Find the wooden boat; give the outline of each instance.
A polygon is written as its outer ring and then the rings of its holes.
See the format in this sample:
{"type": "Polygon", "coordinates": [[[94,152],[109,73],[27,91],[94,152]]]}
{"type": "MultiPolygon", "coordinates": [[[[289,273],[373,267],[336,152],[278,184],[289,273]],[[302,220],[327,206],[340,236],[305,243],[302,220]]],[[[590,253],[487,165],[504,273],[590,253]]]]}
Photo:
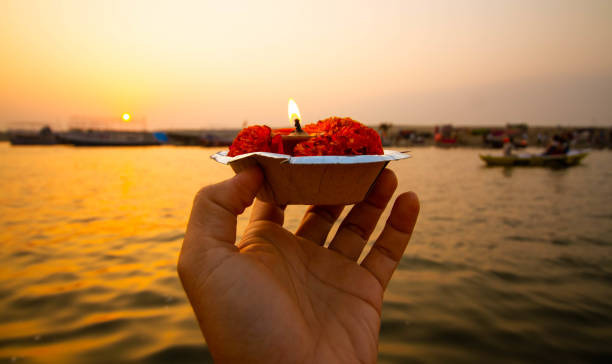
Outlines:
{"type": "Polygon", "coordinates": [[[575,150],[569,152],[566,154],[550,155],[528,154],[520,154],[509,156],[501,156],[479,155],[481,159],[489,166],[536,166],[559,167],[567,167],[576,165],[588,155],[588,151],[581,151],[575,150]]]}
{"type": "Polygon", "coordinates": [[[72,130],[58,135],[58,137],[63,143],[78,146],[150,146],[162,144],[154,134],[149,132],[123,131],[115,131],[109,130],[105,131],[87,130],[72,130]]]}

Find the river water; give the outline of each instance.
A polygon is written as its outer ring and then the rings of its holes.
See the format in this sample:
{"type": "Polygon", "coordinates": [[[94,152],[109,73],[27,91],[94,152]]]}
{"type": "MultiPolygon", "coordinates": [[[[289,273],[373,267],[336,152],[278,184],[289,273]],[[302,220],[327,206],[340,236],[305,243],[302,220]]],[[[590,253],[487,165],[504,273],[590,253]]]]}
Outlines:
{"type": "MultiPolygon", "coordinates": [[[[413,238],[385,295],[378,362],[610,362],[612,355],[612,151],[593,151],[578,167],[562,170],[538,168],[486,168],[477,157],[481,150],[420,148],[412,150],[413,159],[390,163],[399,178],[399,190],[415,190],[421,199],[421,213],[413,238]]],[[[232,170],[209,159],[215,149],[164,147],[132,148],[14,147],[0,143],[0,362],[70,363],[91,362],[175,363],[206,362],[211,360],[176,274],[176,262],[193,196],[200,187],[232,176],[232,170]]],[[[305,209],[302,205],[287,208],[285,227],[295,229],[305,209]]],[[[246,216],[239,219],[239,231],[245,228],[246,216]]]]}

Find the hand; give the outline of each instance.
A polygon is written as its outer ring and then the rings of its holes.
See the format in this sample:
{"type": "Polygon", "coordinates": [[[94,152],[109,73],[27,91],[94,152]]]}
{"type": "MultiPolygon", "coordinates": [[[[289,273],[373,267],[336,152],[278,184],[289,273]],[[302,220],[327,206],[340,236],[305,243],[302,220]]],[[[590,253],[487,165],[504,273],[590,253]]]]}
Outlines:
{"type": "Polygon", "coordinates": [[[257,167],[245,171],[226,181],[203,188],[196,197],[178,263],[178,272],[213,357],[217,362],[230,363],[282,362],[287,363],[307,362],[328,363],[376,361],[383,293],[409,241],[419,210],[418,200],[414,193],[405,193],[398,196],[383,231],[360,265],[357,261],[381,214],[397,186],[397,179],[392,171],[385,169],[364,202],[354,205],[327,249],[323,246],[331,228],[344,206],[310,206],[295,234],[283,228],[284,208],[257,200],[252,210],[249,224],[240,241],[236,242],[237,217],[252,203],[262,184],[262,173],[257,167]]]}

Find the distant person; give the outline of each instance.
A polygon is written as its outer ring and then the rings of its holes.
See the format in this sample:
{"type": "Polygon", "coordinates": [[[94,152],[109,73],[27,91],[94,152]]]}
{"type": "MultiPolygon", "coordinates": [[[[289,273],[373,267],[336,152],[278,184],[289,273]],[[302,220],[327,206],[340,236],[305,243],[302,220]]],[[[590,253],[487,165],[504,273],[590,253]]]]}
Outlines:
{"type": "Polygon", "coordinates": [[[571,145],[574,138],[574,134],[573,133],[568,131],[568,132],[563,133],[561,137],[561,148],[563,152],[563,154],[567,154],[569,152],[570,148],[571,145]]]}
{"type": "Polygon", "coordinates": [[[437,142],[441,142],[442,140],[442,133],[441,135],[439,126],[436,125],[434,129],[434,141],[437,142]]]}
{"type": "Polygon", "coordinates": [[[564,154],[564,148],[561,137],[559,135],[555,134],[552,139],[551,142],[547,148],[544,153],[544,155],[555,155],[564,154]]]}
{"type": "Polygon", "coordinates": [[[562,146],[563,154],[565,154],[569,153],[571,145],[573,140],[572,135],[568,133],[563,139],[562,142],[562,146]]]}
{"type": "Polygon", "coordinates": [[[504,141],[504,156],[509,157],[513,155],[512,153],[513,147],[513,140],[510,138],[504,138],[503,143],[504,141]]]}
{"type": "Polygon", "coordinates": [[[357,260],[397,186],[397,179],[392,171],[385,169],[364,202],[356,204],[341,224],[328,249],[324,246],[328,234],[344,206],[310,206],[295,234],[283,228],[284,207],[256,200],[250,215],[250,221],[240,239],[236,240],[237,218],[253,201],[263,182],[263,175],[257,167],[243,171],[231,179],[204,188],[196,196],[178,262],[178,272],[212,356],[218,363],[303,363],[376,362],[384,291],[410,239],[419,211],[417,196],[413,193],[402,193],[396,199],[384,229],[360,265],[357,260]]]}
{"type": "Polygon", "coordinates": [[[537,136],[537,144],[538,146],[542,146],[544,142],[544,137],[542,133],[538,133],[537,136]]]}
{"type": "Polygon", "coordinates": [[[494,137],[492,133],[492,132],[489,131],[486,135],[485,137],[483,134],[483,141],[485,145],[490,146],[492,145],[494,141],[494,137]]]}

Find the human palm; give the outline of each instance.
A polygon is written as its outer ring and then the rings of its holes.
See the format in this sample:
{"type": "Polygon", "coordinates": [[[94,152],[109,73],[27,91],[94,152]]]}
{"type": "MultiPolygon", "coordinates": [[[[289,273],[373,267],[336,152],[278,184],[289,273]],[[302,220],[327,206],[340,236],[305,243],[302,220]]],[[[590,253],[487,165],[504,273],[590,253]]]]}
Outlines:
{"type": "Polygon", "coordinates": [[[249,224],[240,240],[236,244],[236,218],[253,200],[261,185],[261,173],[257,168],[242,173],[227,181],[203,189],[196,198],[179,261],[179,273],[213,357],[220,362],[372,362],[376,360],[383,291],[410,237],[418,212],[418,203],[414,194],[403,194],[398,197],[386,226],[378,240],[360,265],[357,260],[397,184],[394,173],[385,170],[364,202],[356,205],[342,223],[328,248],[323,247],[329,231],[342,210],[341,206],[311,206],[295,234],[283,228],[283,208],[256,200],[249,224]]]}

